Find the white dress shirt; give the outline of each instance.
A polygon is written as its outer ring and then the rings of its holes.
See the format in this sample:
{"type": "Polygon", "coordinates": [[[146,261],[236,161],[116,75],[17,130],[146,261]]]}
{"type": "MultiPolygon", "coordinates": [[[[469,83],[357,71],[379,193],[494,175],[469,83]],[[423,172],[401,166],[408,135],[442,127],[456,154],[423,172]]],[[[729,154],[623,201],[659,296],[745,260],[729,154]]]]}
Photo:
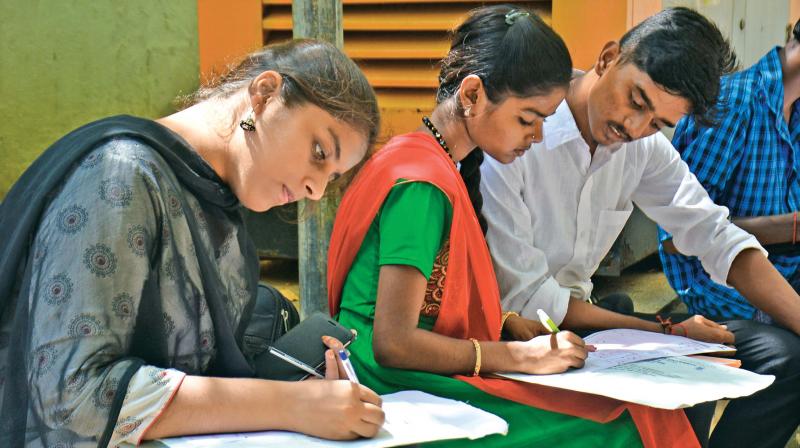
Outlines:
{"type": "Polygon", "coordinates": [[[599,146],[592,157],[565,100],[553,115],[544,122],[544,141],[532,145],[529,152],[506,166],[487,156],[482,166],[481,190],[484,198],[483,212],[489,224],[487,238],[498,280],[504,311],[515,311],[528,318],[537,319],[536,308],[544,309],[556,323],[561,323],[566,315],[570,296],[586,300],[592,291],[591,277],[621,231],[636,203],[645,214],[672,234],[675,246],[682,254],[698,256],[703,267],[714,281],[725,285],[731,262],[744,248],[757,248],[765,252],[754,237],[729,222],[727,208],[714,204],[667,138],[660,133],[628,143],[612,146],[599,146]]]}

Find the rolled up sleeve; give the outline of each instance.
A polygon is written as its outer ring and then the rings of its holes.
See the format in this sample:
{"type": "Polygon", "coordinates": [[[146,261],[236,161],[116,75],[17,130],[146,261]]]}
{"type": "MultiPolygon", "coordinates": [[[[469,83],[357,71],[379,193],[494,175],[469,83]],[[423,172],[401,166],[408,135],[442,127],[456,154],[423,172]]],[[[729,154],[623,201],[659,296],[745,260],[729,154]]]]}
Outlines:
{"type": "Polygon", "coordinates": [[[633,196],[634,202],[652,219],[671,235],[676,248],[683,254],[698,257],[704,269],[713,281],[728,286],[727,279],[730,267],[737,255],[744,249],[756,249],[767,255],[767,253],[754,237],[730,222],[728,208],[715,204],[668,140],[660,133],[651,141],[651,147],[643,151],[648,158],[639,186],[633,196]]]}

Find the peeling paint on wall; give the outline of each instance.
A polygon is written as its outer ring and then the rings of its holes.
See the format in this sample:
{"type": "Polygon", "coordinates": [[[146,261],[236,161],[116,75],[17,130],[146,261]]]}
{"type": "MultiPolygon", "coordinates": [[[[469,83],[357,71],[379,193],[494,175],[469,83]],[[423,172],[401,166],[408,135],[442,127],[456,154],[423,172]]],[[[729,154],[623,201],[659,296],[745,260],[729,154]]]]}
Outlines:
{"type": "Polygon", "coordinates": [[[84,123],[107,116],[124,113],[151,118],[162,116],[173,110],[172,101],[177,95],[191,93],[196,89],[199,77],[197,22],[197,0],[138,0],[134,2],[78,0],[45,1],[29,0],[5,0],[0,3],[0,98],[0,197],[4,196],[15,180],[40,153],[61,136],[84,123]]]}

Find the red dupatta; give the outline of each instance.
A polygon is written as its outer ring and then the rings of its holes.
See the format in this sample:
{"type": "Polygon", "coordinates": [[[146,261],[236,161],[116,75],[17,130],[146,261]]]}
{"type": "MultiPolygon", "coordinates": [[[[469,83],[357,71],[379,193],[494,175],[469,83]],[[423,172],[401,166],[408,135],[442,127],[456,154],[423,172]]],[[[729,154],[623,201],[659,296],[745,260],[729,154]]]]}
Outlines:
{"type": "MultiPolygon", "coordinates": [[[[453,208],[449,260],[440,311],[433,331],[446,336],[462,339],[475,338],[480,341],[499,341],[501,313],[499,293],[488,248],[462,180],[453,163],[430,135],[418,131],[393,138],[367,162],[347,191],[338,210],[329,247],[328,270],[329,307],[332,315],[338,314],[344,283],[353,261],[371,224],[388,194],[398,179],[431,183],[445,193],[453,208]]],[[[603,423],[616,419],[625,410],[629,410],[646,448],[677,446],[686,447],[700,446],[683,410],[662,410],[594,395],[503,379],[456,375],[455,377],[493,395],[541,409],[575,416],[603,423]]]]}

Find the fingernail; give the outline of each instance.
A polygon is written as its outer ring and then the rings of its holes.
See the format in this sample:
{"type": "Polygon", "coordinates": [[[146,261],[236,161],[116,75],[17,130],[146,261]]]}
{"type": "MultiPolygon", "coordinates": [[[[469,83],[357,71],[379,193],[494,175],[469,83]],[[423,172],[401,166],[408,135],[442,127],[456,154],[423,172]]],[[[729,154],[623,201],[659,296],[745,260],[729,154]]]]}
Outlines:
{"type": "Polygon", "coordinates": [[[587,350],[590,352],[595,352],[597,350],[596,346],[589,344],[590,345],[586,345],[587,350]]]}

